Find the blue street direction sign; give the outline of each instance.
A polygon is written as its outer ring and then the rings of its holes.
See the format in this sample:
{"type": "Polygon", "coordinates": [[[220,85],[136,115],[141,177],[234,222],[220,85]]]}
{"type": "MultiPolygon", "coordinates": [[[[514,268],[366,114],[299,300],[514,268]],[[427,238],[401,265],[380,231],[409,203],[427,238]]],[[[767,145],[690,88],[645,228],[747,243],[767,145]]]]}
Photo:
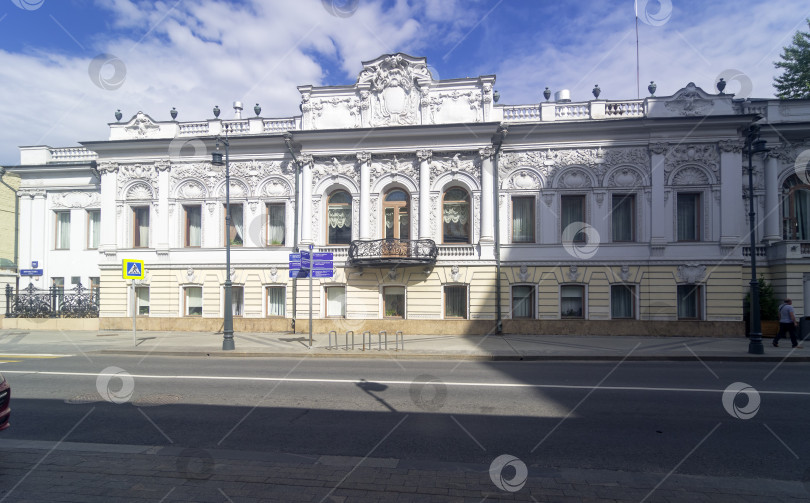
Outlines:
{"type": "Polygon", "coordinates": [[[42,276],[43,274],[43,269],[20,269],[19,274],[20,272],[20,276],[42,276]]]}
{"type": "Polygon", "coordinates": [[[324,270],[328,269],[331,270],[334,266],[332,261],[328,260],[313,260],[311,268],[317,270],[324,270]]]}
{"type": "Polygon", "coordinates": [[[123,271],[123,279],[144,279],[145,275],[144,261],[140,260],[123,259],[122,267],[123,271]]]}
{"type": "Polygon", "coordinates": [[[316,252],[312,254],[312,256],[313,260],[318,261],[332,261],[334,257],[332,252],[316,252]]]}
{"type": "Polygon", "coordinates": [[[329,278],[333,277],[333,269],[325,270],[314,269],[313,271],[312,269],[312,277],[315,278],[329,278]]]}
{"type": "Polygon", "coordinates": [[[301,258],[301,253],[293,253],[289,254],[289,261],[292,262],[300,262],[302,257],[301,258]]]}
{"type": "Polygon", "coordinates": [[[301,251],[299,255],[302,260],[309,260],[311,252],[307,251],[301,251]]]}
{"type": "Polygon", "coordinates": [[[308,270],[302,269],[290,269],[289,272],[289,278],[307,278],[308,276],[308,270]]]}

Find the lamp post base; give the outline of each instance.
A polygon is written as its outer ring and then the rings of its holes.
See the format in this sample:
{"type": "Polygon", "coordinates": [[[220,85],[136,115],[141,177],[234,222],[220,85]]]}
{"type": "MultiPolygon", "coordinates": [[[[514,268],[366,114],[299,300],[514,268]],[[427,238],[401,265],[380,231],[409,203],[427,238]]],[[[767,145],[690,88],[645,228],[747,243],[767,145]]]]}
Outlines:
{"type": "Polygon", "coordinates": [[[762,337],[761,333],[753,333],[748,337],[750,337],[748,353],[751,354],[764,354],[764,346],[762,341],[762,337]]]}
{"type": "Polygon", "coordinates": [[[222,350],[228,351],[229,350],[234,350],[235,348],[234,340],[232,337],[228,338],[227,337],[223,339],[222,350]]]}

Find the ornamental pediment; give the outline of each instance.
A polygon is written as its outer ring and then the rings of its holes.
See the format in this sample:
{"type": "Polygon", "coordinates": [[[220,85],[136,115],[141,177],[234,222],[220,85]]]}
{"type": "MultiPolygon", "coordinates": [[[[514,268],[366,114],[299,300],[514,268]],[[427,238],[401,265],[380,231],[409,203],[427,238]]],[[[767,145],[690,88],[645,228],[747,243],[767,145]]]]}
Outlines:
{"type": "Polygon", "coordinates": [[[691,82],[669,97],[648,97],[647,117],[683,117],[717,115],[734,115],[735,113],[732,107],[733,94],[712,94],[708,93],[691,82]]]}

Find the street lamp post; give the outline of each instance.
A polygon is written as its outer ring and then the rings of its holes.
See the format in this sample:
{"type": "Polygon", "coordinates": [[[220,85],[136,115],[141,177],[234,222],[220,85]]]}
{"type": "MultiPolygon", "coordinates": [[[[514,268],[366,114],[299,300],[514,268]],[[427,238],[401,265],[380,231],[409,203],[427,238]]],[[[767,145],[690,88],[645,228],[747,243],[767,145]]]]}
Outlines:
{"type": "Polygon", "coordinates": [[[228,126],[225,124],[225,138],[217,136],[216,143],[216,151],[212,153],[212,164],[216,166],[223,166],[222,154],[219,150],[219,145],[221,141],[225,147],[225,162],[224,160],[225,171],[226,216],[225,220],[226,234],[226,279],[224,287],[224,314],[223,337],[222,350],[234,350],[233,325],[232,288],[230,258],[230,238],[231,218],[229,188],[230,184],[229,163],[229,151],[228,126]]]}
{"type": "Polygon", "coordinates": [[[756,267],[756,233],[754,201],[753,166],[752,162],[753,154],[767,152],[766,141],[759,138],[760,127],[752,124],[747,131],[746,142],[746,148],[748,156],[749,225],[750,243],[751,276],[750,285],[750,309],[749,354],[765,354],[762,339],[760,313],[759,290],[756,267]]]}

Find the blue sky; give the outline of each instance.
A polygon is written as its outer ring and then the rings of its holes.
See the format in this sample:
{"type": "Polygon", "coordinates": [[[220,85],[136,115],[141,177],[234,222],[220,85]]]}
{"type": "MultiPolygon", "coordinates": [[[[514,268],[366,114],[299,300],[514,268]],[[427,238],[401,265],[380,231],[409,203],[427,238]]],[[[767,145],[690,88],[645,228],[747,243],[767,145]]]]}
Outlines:
{"type": "MultiPolygon", "coordinates": [[[[298,85],[338,85],[354,83],[363,61],[396,51],[426,57],[435,77],[443,79],[496,73],[502,104],[523,104],[540,102],[543,88],[571,89],[574,101],[590,99],[593,84],[599,84],[604,99],[629,99],[637,97],[634,2],[630,0],[594,2],[590,0],[162,0],[0,0],[0,75],[4,133],[0,138],[0,164],[18,164],[20,145],[73,146],[77,141],[105,139],[117,108],[128,118],[141,109],[157,120],[168,120],[171,107],[179,111],[178,121],[209,119],[213,105],[219,105],[228,117],[231,101],[242,100],[248,109],[260,102],[265,118],[298,114],[298,85]]],[[[730,82],[726,91],[742,96],[773,97],[774,62],[797,29],[807,29],[810,7],[805,0],[756,1],[752,0],[638,0],[641,97],[652,79],[658,85],[657,95],[670,95],[691,81],[711,92],[720,75],[730,82]]]]}

